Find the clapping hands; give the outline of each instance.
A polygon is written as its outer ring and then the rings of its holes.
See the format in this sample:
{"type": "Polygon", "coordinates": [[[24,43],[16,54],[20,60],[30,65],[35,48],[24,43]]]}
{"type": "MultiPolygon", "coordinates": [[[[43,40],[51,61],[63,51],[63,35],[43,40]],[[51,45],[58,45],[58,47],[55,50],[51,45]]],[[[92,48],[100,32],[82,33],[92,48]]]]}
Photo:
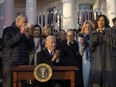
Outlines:
{"type": "Polygon", "coordinates": [[[55,50],[54,57],[53,55],[52,61],[54,61],[58,59],[59,59],[60,51],[61,50],[55,50]]]}

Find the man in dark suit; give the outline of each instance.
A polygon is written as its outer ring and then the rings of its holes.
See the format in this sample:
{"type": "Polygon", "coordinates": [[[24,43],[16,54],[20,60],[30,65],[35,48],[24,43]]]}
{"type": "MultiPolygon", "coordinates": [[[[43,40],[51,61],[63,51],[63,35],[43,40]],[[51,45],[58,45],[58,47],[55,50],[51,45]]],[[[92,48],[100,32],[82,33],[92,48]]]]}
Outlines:
{"type": "MultiPolygon", "coordinates": [[[[41,51],[37,54],[37,64],[44,63],[46,63],[51,66],[58,65],[59,65],[60,61],[60,56],[59,58],[60,54],[60,51],[56,49],[56,38],[53,36],[51,35],[47,37],[45,41],[45,46],[46,48],[41,51]]],[[[43,83],[40,82],[39,85],[41,87],[63,87],[63,85],[62,81],[51,81],[50,79],[50,81],[43,83]]]]}
{"type": "Polygon", "coordinates": [[[75,41],[75,33],[73,29],[69,29],[67,32],[66,38],[67,40],[65,44],[63,44],[63,47],[62,45],[63,48],[62,49],[63,53],[62,51],[62,56],[63,58],[61,60],[62,63],[61,64],[65,66],[78,66],[76,67],[80,69],[76,71],[76,85],[81,86],[82,84],[82,59],[79,53],[78,43],[75,41]]]}

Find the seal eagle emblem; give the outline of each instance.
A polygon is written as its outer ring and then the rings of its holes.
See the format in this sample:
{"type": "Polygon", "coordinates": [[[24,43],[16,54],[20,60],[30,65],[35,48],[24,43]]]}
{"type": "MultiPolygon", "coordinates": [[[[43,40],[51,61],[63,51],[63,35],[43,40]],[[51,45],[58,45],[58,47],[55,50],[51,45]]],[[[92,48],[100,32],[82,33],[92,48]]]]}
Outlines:
{"type": "Polygon", "coordinates": [[[47,82],[49,79],[50,81],[50,79],[52,76],[52,69],[49,65],[45,63],[40,63],[42,64],[37,65],[34,70],[34,77],[35,77],[37,81],[42,82],[47,82]]]}

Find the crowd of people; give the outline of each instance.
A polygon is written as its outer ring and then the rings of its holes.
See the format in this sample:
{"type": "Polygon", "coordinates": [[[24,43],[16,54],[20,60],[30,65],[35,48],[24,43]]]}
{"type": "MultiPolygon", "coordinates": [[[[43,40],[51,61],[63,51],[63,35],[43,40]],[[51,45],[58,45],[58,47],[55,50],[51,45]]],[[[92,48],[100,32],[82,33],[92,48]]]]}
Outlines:
{"type": "MultiPolygon", "coordinates": [[[[106,15],[99,15],[97,18],[95,23],[93,23],[89,20],[86,20],[82,26],[80,32],[76,32],[78,31],[74,29],[68,29],[67,31],[63,30],[62,29],[56,32],[53,28],[52,26],[48,25],[42,28],[37,24],[36,25],[28,24],[28,20],[26,15],[22,14],[19,15],[18,15],[14,23],[10,26],[5,28],[3,32],[1,44],[2,46],[1,50],[2,52],[2,59],[1,61],[3,66],[1,69],[3,72],[3,87],[12,87],[12,70],[11,72],[12,67],[22,65],[33,65],[35,66],[41,63],[46,63],[50,65],[51,66],[76,66],[79,70],[74,71],[76,72],[75,80],[76,82],[75,87],[116,87],[116,51],[116,17],[112,19],[113,24],[112,28],[109,24],[109,21],[106,15]]],[[[23,81],[23,83],[22,87],[28,87],[27,84],[29,84],[34,87],[70,87],[70,81],[61,80],[55,81],[51,81],[50,79],[50,81],[43,83],[35,81],[31,81],[33,82],[31,84],[26,81],[23,81]]]]}

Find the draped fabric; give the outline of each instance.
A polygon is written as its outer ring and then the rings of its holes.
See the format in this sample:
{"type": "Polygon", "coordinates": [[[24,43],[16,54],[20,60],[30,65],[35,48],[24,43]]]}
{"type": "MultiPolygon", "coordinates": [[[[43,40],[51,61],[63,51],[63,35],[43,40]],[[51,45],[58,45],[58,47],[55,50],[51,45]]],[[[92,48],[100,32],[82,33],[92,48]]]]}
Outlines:
{"type": "Polygon", "coordinates": [[[85,20],[89,20],[94,21],[98,16],[99,15],[102,13],[99,11],[93,11],[92,9],[90,10],[81,10],[77,11],[77,23],[82,25],[83,24],[85,20]]]}

